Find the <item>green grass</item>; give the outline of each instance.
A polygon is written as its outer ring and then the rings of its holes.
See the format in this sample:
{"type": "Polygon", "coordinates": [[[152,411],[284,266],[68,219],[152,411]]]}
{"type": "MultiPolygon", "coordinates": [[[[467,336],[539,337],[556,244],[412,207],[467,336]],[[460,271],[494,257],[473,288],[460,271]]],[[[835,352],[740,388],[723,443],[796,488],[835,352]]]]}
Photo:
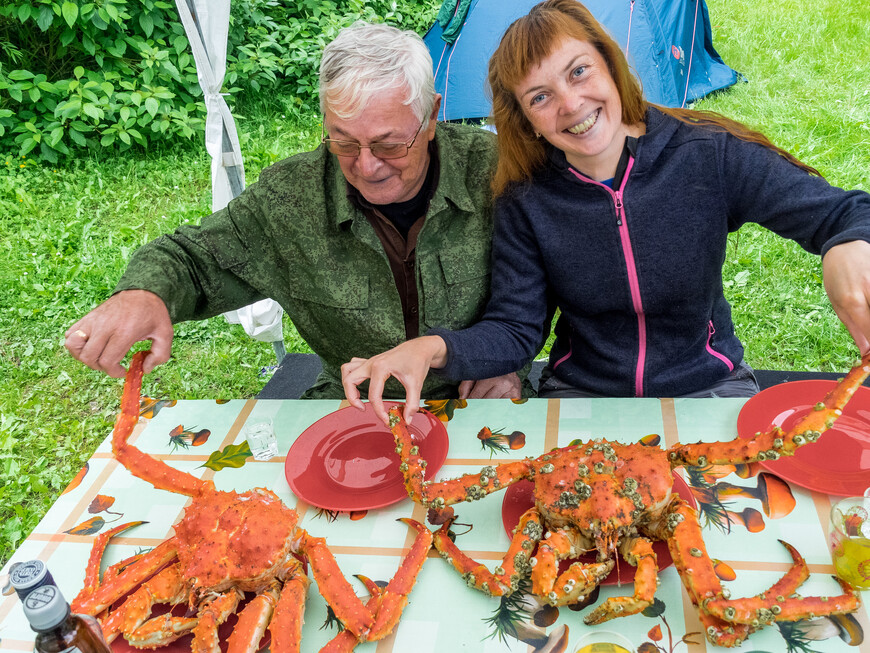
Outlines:
{"type": "MultiPolygon", "coordinates": [[[[870,25],[870,9],[866,6],[819,0],[785,6],[774,2],[708,0],[715,46],[725,62],[743,74],[748,80],[698,103],[697,108],[718,111],[763,131],[777,144],[819,170],[833,185],[870,190],[870,173],[866,153],[870,144],[870,41],[865,37],[870,25]]],[[[857,355],[856,347],[830,307],[823,286],[820,260],[795,244],[752,225],[733,235],[725,271],[726,293],[733,306],[736,329],[746,347],[746,359],[754,367],[835,371],[845,370],[857,355]]]]}
{"type": "MultiPolygon", "coordinates": [[[[117,407],[121,383],[73,361],[62,347],[64,329],[108,295],[135,247],[186,221],[195,221],[209,212],[209,161],[199,142],[188,147],[108,159],[83,159],[61,169],[46,168],[0,153],[0,244],[5,258],[0,270],[3,316],[0,334],[0,564],[5,563],[109,430],[117,407]]],[[[762,130],[779,144],[821,170],[831,182],[844,187],[870,189],[866,152],[870,141],[870,8],[867,4],[817,0],[786,7],[772,0],[708,0],[716,46],[724,60],[750,80],[699,104],[699,108],[718,110],[762,130]]],[[[732,237],[725,277],[738,331],[746,345],[749,364],[764,368],[845,370],[858,352],[830,308],[822,287],[820,261],[793,244],[761,230],[749,228],[732,237]]],[[[145,391],[152,396],[179,398],[228,398],[255,396],[266,380],[258,371],[275,360],[270,345],[249,340],[239,327],[217,319],[177,326],[173,359],[146,378],[145,391]]],[[[277,99],[272,107],[236,107],[249,184],[269,163],[314,145],[321,134],[317,116],[290,116],[277,99]]],[[[288,352],[307,350],[285,319],[288,352]]]]}

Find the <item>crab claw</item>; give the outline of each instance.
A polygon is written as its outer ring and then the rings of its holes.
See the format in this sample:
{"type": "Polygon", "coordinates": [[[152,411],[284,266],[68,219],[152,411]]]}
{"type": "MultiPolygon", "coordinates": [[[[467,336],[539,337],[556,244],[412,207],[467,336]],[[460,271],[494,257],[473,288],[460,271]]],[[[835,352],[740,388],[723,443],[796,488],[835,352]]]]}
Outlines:
{"type": "Polygon", "coordinates": [[[762,460],[775,460],[782,456],[791,456],[798,447],[817,440],[823,432],[830,428],[842,413],[843,409],[870,373],[870,353],[867,353],[850,371],[813,409],[799,420],[787,432],[776,426],[765,433],[758,433],[751,439],[737,439],[725,442],[678,445],[668,450],[668,457],[672,467],[684,465],[699,466],[745,463],[762,460]]]}

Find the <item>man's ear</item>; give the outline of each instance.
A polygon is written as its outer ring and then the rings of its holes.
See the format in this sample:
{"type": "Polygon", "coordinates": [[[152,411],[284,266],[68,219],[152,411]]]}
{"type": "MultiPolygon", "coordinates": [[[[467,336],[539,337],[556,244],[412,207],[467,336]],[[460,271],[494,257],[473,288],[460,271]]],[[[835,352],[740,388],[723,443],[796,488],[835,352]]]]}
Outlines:
{"type": "Polygon", "coordinates": [[[432,110],[429,117],[429,123],[426,130],[428,138],[430,141],[434,139],[438,115],[442,98],[441,94],[436,93],[432,110]]]}
{"type": "Polygon", "coordinates": [[[430,115],[430,120],[437,121],[441,103],[442,97],[440,93],[436,93],[432,111],[430,115]]]}

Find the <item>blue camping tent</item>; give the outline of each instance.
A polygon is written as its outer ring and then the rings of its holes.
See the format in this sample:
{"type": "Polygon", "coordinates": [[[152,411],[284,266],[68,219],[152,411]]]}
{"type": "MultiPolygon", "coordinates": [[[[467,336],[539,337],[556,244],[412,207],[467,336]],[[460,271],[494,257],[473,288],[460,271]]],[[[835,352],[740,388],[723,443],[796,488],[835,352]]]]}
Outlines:
{"type": "MultiPolygon", "coordinates": [[[[713,91],[730,86],[737,81],[738,74],[724,63],[713,47],[708,11],[704,0],[585,0],[584,4],[627,52],[629,62],[642,83],[646,98],[653,103],[673,107],[681,107],[713,91]]],[[[490,104],[486,89],[487,64],[508,25],[531,9],[538,0],[445,0],[435,23],[424,38],[433,60],[436,89],[443,97],[439,120],[482,118],[490,114],[490,104]]]]}

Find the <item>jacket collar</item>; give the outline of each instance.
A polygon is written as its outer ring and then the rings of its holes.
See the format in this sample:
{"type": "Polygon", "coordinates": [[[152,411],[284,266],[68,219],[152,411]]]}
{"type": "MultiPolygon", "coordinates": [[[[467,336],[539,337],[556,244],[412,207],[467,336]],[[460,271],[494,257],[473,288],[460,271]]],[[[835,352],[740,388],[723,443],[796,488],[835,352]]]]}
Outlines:
{"type": "MultiPolygon", "coordinates": [[[[663,113],[656,107],[649,104],[644,117],[647,132],[637,139],[637,147],[635,155],[635,164],[632,175],[642,174],[644,170],[654,165],[657,159],[678,127],[680,122],[663,113]]],[[[561,173],[566,174],[572,179],[576,181],[576,177],[568,172],[570,165],[567,161],[564,152],[552,146],[548,146],[547,155],[549,163],[561,173]]]]}

